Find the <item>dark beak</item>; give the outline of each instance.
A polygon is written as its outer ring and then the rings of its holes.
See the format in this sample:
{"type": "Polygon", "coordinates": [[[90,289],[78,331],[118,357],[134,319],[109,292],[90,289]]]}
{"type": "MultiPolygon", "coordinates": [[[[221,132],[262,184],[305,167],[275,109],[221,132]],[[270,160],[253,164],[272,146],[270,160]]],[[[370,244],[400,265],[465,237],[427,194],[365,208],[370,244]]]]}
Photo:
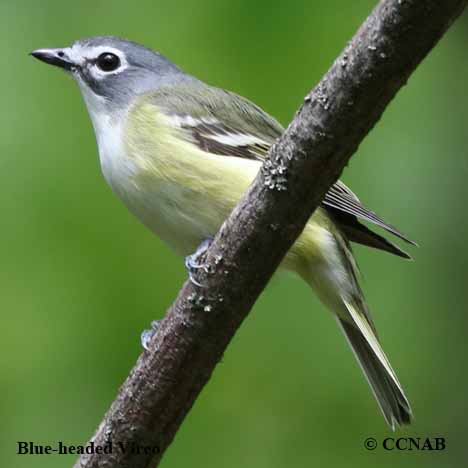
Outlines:
{"type": "Polygon", "coordinates": [[[69,58],[64,50],[65,49],[40,49],[33,51],[30,55],[44,62],[64,69],[69,71],[75,66],[69,58]]]}

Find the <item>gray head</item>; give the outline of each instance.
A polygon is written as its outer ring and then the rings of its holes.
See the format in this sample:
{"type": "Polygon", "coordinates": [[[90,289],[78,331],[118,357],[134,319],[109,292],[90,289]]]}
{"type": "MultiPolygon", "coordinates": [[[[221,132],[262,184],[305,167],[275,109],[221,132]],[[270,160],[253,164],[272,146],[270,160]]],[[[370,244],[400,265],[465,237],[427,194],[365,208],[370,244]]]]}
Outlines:
{"type": "Polygon", "coordinates": [[[110,36],[99,36],[76,41],[69,47],[57,49],[39,49],[32,52],[33,56],[47,63],[60,67],[70,73],[78,83],[90,113],[106,113],[127,107],[133,97],[156,89],[168,83],[174,84],[183,81],[195,79],[185,73],[159,53],[131,41],[110,36]]]}

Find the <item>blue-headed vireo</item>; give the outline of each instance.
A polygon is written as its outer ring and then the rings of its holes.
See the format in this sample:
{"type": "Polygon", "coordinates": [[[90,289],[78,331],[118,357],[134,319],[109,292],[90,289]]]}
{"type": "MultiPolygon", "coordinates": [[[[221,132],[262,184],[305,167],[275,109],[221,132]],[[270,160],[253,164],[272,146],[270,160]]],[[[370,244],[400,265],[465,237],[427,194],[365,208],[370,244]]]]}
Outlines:
{"type": "MultiPolygon", "coordinates": [[[[136,43],[113,37],[95,37],[77,41],[68,48],[35,50],[32,55],[45,62],[66,69],[78,83],[94,127],[103,174],[112,189],[125,204],[144,224],[178,252],[186,256],[195,250],[201,242],[214,235],[256,175],[271,145],[283,130],[279,123],[251,102],[233,93],[207,85],[183,71],[160,54],[136,43]]],[[[402,388],[381,346],[358,281],[358,272],[349,242],[355,242],[386,251],[405,258],[410,257],[397,246],[361,224],[358,218],[375,224],[402,239],[411,243],[402,233],[363,206],[351,190],[339,181],[330,190],[283,261],[284,268],[295,272],[314,289],[322,301],[332,312],[355,354],[388,424],[393,429],[399,425],[411,423],[411,408],[402,388]]]]}

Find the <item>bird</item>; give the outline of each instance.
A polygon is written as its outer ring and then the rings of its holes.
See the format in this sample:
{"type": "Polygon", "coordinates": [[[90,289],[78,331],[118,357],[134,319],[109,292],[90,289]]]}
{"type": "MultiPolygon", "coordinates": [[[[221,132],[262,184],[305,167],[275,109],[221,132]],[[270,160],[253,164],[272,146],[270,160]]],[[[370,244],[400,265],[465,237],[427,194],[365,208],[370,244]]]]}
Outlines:
{"type": "MultiPolygon", "coordinates": [[[[102,173],[113,191],[140,221],[177,252],[187,258],[186,263],[189,269],[194,266],[192,252],[200,253],[228,216],[255,177],[267,157],[269,148],[282,133],[284,129],[275,119],[249,100],[235,93],[209,85],[184,71],[160,53],[132,41],[112,36],[97,36],[78,40],[67,47],[34,50],[31,55],[42,61],[63,69],[75,79],[85,102],[95,133],[102,173]]],[[[395,227],[364,206],[359,198],[339,179],[330,189],[283,260],[281,268],[294,272],[311,287],[336,320],[351,348],[369,384],[387,424],[392,430],[412,422],[412,409],[397,376],[384,352],[360,285],[358,268],[351,246],[352,242],[384,251],[406,259],[411,257],[397,245],[364,225],[361,221],[368,222],[411,244],[417,244],[395,227]]]]}

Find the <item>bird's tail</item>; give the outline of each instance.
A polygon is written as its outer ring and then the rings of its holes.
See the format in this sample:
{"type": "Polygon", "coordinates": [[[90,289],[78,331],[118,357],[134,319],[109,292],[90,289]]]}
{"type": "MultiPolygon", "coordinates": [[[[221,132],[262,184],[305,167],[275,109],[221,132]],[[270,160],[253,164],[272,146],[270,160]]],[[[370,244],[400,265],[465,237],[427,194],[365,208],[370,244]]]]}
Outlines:
{"type": "Polygon", "coordinates": [[[354,306],[346,303],[347,308],[352,316],[354,324],[337,316],[337,320],[370,386],[388,425],[394,430],[398,426],[410,424],[412,415],[411,407],[397,378],[388,360],[381,347],[377,337],[361,313],[353,310],[354,306]]]}
{"type": "Polygon", "coordinates": [[[314,256],[309,256],[315,263],[310,263],[302,275],[307,282],[313,287],[324,304],[328,306],[334,314],[360,365],[388,424],[393,430],[399,425],[409,424],[412,416],[410,405],[396,376],[380,344],[374,324],[367,308],[363,294],[358,283],[358,269],[349,244],[339,231],[328,231],[326,236],[317,229],[308,234],[310,244],[321,242],[316,250],[321,254],[314,256]]]}

